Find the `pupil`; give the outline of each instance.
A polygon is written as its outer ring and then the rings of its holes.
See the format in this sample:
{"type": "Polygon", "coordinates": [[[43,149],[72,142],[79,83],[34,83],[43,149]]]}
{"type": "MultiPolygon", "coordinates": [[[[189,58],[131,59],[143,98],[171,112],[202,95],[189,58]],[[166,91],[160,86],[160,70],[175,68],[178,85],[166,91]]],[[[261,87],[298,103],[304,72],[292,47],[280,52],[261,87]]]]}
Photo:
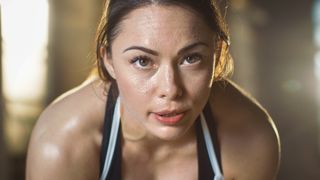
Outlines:
{"type": "Polygon", "coordinates": [[[187,56],[187,61],[190,63],[194,62],[194,58],[189,56],[188,58],[187,56]]]}
{"type": "Polygon", "coordinates": [[[143,59],[140,59],[139,61],[141,66],[146,66],[147,65],[147,61],[143,59]]]}

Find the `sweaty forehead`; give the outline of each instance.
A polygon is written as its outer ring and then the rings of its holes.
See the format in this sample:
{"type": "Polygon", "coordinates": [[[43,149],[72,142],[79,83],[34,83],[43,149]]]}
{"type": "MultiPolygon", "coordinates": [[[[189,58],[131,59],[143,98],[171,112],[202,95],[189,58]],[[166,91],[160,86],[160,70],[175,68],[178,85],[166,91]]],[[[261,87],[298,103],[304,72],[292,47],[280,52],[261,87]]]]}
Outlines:
{"type": "Polygon", "coordinates": [[[213,38],[213,33],[198,13],[190,9],[173,5],[169,6],[159,5],[149,5],[136,9],[129,13],[126,17],[120,24],[120,30],[118,36],[115,40],[119,39],[119,41],[126,41],[130,44],[130,41],[142,43],[144,45],[154,45],[166,43],[176,43],[177,45],[185,43],[189,43],[191,41],[207,41],[208,45],[213,38]]]}

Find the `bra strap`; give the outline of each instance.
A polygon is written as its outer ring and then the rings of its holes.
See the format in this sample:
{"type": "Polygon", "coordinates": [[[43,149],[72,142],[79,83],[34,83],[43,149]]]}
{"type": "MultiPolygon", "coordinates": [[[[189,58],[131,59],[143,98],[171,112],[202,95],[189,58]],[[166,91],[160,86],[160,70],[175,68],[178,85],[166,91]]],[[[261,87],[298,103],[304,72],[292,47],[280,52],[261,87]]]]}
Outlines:
{"type": "Polygon", "coordinates": [[[107,176],[110,169],[111,163],[112,163],[112,159],[114,155],[116,145],[120,122],[120,99],[119,96],[116,102],[115,109],[113,116],[112,124],[111,127],[110,138],[107,151],[102,174],[100,178],[100,180],[105,180],[107,176]]]}
{"type": "Polygon", "coordinates": [[[213,170],[214,173],[215,171],[215,175],[214,180],[224,180],[224,179],[221,172],[216,155],[213,144],[212,142],[213,142],[208,128],[207,123],[203,114],[202,112],[201,114],[201,126],[203,131],[204,137],[205,142],[209,157],[213,170]]]}

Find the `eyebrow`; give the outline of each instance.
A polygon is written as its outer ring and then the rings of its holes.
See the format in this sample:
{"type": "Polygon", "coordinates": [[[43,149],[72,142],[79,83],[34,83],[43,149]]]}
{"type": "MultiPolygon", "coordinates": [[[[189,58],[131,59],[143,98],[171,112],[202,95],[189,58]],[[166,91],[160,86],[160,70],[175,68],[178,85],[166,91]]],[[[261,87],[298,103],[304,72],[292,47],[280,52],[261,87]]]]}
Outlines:
{"type": "Polygon", "coordinates": [[[145,52],[149,54],[151,54],[155,56],[158,56],[159,54],[159,53],[151,49],[146,48],[141,46],[132,46],[128,48],[123,51],[124,54],[126,51],[133,50],[139,50],[145,52]]]}
{"type": "Polygon", "coordinates": [[[209,45],[203,42],[197,42],[193,43],[189,45],[187,45],[187,46],[183,48],[178,51],[178,55],[180,55],[187,51],[188,51],[198,46],[202,46],[209,47],[209,45]]]}
{"type": "MultiPolygon", "coordinates": [[[[146,48],[147,47],[137,46],[132,46],[128,48],[123,51],[123,53],[124,53],[130,50],[139,50],[155,56],[157,56],[160,54],[154,50],[146,48]]],[[[192,49],[198,46],[202,46],[209,47],[209,45],[203,42],[196,42],[194,43],[193,43],[184,47],[178,51],[178,55],[180,55],[187,51],[192,49]]]]}

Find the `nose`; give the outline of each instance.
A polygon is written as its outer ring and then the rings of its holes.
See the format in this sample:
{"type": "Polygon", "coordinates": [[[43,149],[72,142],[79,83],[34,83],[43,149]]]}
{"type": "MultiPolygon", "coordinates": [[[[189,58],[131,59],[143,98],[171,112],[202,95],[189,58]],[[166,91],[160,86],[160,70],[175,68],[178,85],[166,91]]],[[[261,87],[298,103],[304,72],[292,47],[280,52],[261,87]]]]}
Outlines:
{"type": "Polygon", "coordinates": [[[183,95],[183,89],[181,80],[179,72],[174,66],[166,65],[168,66],[163,67],[160,73],[159,72],[158,83],[158,94],[160,98],[169,100],[173,100],[183,95]]]}

